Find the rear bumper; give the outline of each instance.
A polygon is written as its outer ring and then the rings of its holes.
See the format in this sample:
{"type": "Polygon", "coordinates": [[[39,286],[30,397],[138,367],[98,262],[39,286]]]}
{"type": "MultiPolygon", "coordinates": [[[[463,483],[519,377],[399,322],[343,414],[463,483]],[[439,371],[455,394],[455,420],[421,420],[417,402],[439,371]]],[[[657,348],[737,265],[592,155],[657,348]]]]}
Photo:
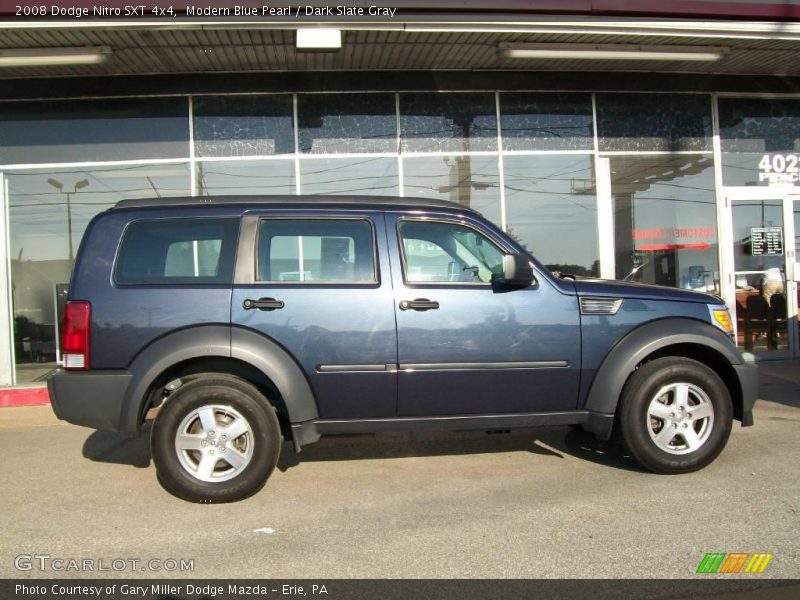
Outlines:
{"type": "Polygon", "coordinates": [[[742,415],[735,415],[741,419],[742,426],[751,426],[754,424],[753,413],[753,408],[758,396],[758,384],[759,382],[757,365],[753,362],[746,362],[746,363],[733,366],[738,378],[742,392],[742,415]]]}
{"type": "Polygon", "coordinates": [[[121,431],[121,413],[126,391],[132,378],[131,372],[122,370],[114,371],[57,372],[48,379],[48,388],[53,410],[57,417],[70,423],[96,429],[121,431]]]}

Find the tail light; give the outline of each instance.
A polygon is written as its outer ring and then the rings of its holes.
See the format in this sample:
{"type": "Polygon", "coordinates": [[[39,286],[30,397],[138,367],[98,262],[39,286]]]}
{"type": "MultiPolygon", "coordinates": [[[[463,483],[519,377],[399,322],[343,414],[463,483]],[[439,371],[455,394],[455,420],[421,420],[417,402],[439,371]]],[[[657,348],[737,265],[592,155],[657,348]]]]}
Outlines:
{"type": "Polygon", "coordinates": [[[88,370],[90,365],[90,334],[91,304],[86,301],[67,301],[65,308],[62,331],[62,347],[63,367],[67,370],[88,370]]]}

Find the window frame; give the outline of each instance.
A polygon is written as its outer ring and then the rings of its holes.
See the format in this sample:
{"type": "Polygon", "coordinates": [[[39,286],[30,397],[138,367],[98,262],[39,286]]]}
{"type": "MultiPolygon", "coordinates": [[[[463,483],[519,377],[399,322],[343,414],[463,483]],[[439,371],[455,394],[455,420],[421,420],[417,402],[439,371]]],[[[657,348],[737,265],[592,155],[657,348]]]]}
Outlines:
{"type": "Polygon", "coordinates": [[[165,217],[143,218],[134,219],[126,223],[120,235],[111,271],[112,286],[120,289],[133,288],[196,287],[232,287],[235,278],[237,249],[241,232],[241,218],[234,216],[184,216],[180,217],[165,217]],[[219,275],[212,277],[165,277],[160,281],[154,281],[127,282],[119,280],[120,261],[124,244],[132,226],[139,223],[156,223],[168,221],[188,221],[186,220],[197,221],[210,220],[235,222],[235,233],[228,240],[222,239],[220,250],[220,263],[227,258],[230,262],[229,274],[223,282],[219,275]]]}
{"type": "Polygon", "coordinates": [[[486,238],[504,256],[513,253],[493,235],[469,222],[462,220],[453,220],[445,218],[403,217],[397,219],[395,225],[401,265],[401,273],[404,285],[409,288],[421,288],[450,287],[475,289],[473,288],[493,288],[493,282],[465,282],[431,281],[423,282],[409,281],[407,276],[408,264],[401,229],[402,224],[406,222],[431,223],[460,226],[470,229],[486,238]]]}
{"type": "Polygon", "coordinates": [[[258,286],[281,287],[287,286],[324,287],[380,287],[380,274],[378,266],[377,238],[374,220],[368,216],[280,216],[260,215],[255,222],[255,237],[253,247],[253,279],[252,284],[258,286]],[[259,250],[261,242],[260,230],[263,221],[358,221],[365,222],[369,225],[372,247],[372,280],[366,281],[328,280],[292,281],[263,280],[259,278],[260,268],[260,254],[259,250]]]}

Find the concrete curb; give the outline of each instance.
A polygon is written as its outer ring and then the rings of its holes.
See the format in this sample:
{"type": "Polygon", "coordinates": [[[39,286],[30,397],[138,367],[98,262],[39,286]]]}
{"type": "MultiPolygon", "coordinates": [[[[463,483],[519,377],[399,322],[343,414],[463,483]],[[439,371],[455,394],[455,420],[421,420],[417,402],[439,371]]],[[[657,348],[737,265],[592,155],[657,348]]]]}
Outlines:
{"type": "Polygon", "coordinates": [[[36,387],[21,387],[0,389],[0,407],[17,407],[28,406],[45,405],[50,403],[50,397],[46,386],[40,386],[36,387]]]}

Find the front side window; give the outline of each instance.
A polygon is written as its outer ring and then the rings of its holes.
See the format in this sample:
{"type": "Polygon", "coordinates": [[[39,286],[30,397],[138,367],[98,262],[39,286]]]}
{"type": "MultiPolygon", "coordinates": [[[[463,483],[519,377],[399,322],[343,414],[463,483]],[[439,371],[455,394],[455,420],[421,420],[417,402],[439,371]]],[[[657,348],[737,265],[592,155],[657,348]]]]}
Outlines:
{"type": "Polygon", "coordinates": [[[238,219],[226,218],[198,218],[194,219],[163,219],[135,221],[128,226],[123,237],[115,270],[115,281],[122,285],[175,284],[228,284],[232,282],[233,261],[238,230],[238,219]]]}
{"type": "Polygon", "coordinates": [[[374,237],[371,224],[365,219],[263,219],[259,225],[258,244],[258,280],[269,282],[342,283],[375,283],[374,237]]]}
{"type": "Polygon", "coordinates": [[[414,221],[403,221],[399,229],[404,255],[404,274],[406,282],[413,283],[448,282],[453,283],[490,283],[493,274],[503,272],[503,252],[485,236],[470,227],[449,223],[414,221]]]}

